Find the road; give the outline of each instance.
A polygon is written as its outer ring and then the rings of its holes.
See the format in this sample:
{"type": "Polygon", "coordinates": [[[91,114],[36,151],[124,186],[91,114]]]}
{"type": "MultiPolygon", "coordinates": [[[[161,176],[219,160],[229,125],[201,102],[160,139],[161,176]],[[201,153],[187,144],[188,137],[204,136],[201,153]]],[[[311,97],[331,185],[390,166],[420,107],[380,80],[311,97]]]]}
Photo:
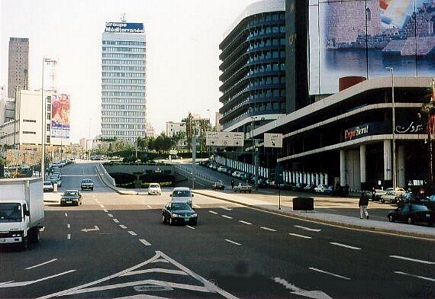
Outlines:
{"type": "MultiPolygon", "coordinates": [[[[59,191],[78,187],[82,177],[89,177],[95,180],[95,191],[84,191],[83,205],[78,207],[61,207],[55,202],[47,202],[44,230],[41,234],[41,243],[32,245],[29,251],[21,252],[9,247],[0,250],[0,298],[103,298],[121,298],[126,296],[148,298],[413,298],[435,298],[435,260],[434,243],[430,241],[347,229],[294,219],[281,215],[254,210],[235,204],[198,195],[194,196],[194,206],[199,216],[198,226],[169,226],[161,223],[161,209],[168,200],[170,188],[164,190],[162,196],[134,195],[121,195],[104,186],[96,176],[93,164],[75,164],[63,169],[63,185],[59,191]]],[[[50,198],[57,198],[60,194],[46,194],[50,198]]]]}

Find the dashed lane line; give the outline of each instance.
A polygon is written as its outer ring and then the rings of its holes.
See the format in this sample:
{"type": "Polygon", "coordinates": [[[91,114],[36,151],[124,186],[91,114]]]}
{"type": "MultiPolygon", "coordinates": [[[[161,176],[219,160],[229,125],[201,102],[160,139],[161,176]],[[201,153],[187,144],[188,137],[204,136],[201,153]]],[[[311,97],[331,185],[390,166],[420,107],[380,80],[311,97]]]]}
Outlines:
{"type": "Polygon", "coordinates": [[[298,225],[296,225],[293,227],[299,228],[303,230],[305,230],[315,232],[319,232],[322,230],[320,229],[315,229],[302,226],[298,225]]]}
{"type": "Polygon", "coordinates": [[[313,267],[309,267],[310,270],[325,274],[335,277],[346,280],[351,280],[350,278],[337,274],[330,272],[318,269],[313,267]]]}
{"type": "Polygon", "coordinates": [[[38,267],[46,265],[53,262],[57,261],[57,258],[50,260],[36,265],[25,268],[26,270],[30,270],[38,267]]]}
{"type": "Polygon", "coordinates": [[[210,210],[209,211],[210,213],[216,215],[218,215],[218,213],[214,211],[210,210]]]}
{"type": "Polygon", "coordinates": [[[119,225],[122,229],[126,229],[128,228],[124,225],[119,225]]]}
{"type": "Polygon", "coordinates": [[[112,220],[116,223],[119,223],[119,220],[115,218],[112,220]]]}
{"type": "Polygon", "coordinates": [[[276,232],[277,230],[270,228],[266,227],[262,227],[260,228],[267,231],[276,232]]]}
{"type": "Polygon", "coordinates": [[[151,243],[150,243],[144,239],[139,239],[139,240],[143,245],[147,246],[151,246],[151,243]]]}
{"type": "Polygon", "coordinates": [[[394,271],[394,273],[401,275],[412,277],[420,279],[429,281],[434,282],[435,282],[435,279],[433,278],[426,277],[422,276],[416,275],[411,274],[399,271],[394,271]]]}
{"type": "Polygon", "coordinates": [[[238,221],[241,223],[247,225],[252,225],[252,223],[246,221],[240,220],[238,221]]]}
{"type": "Polygon", "coordinates": [[[420,260],[412,258],[405,257],[401,256],[394,255],[390,255],[391,258],[399,259],[408,261],[420,263],[425,264],[434,265],[435,263],[435,262],[426,261],[424,260],[420,260]]]}
{"type": "Polygon", "coordinates": [[[312,239],[312,237],[304,235],[292,233],[289,233],[289,235],[296,237],[308,239],[312,239]]]}
{"type": "Polygon", "coordinates": [[[361,248],[352,246],[350,245],[343,244],[335,242],[330,242],[331,245],[342,247],[349,249],[356,250],[361,250],[361,248]]]}
{"type": "Polygon", "coordinates": [[[129,234],[133,236],[137,236],[137,234],[133,231],[128,231],[129,234]]]}
{"type": "Polygon", "coordinates": [[[222,217],[229,219],[233,219],[233,217],[226,215],[222,215],[222,217]]]}
{"type": "Polygon", "coordinates": [[[239,246],[241,246],[241,244],[231,240],[227,239],[224,240],[232,244],[239,246]]]}
{"type": "Polygon", "coordinates": [[[195,230],[195,228],[189,225],[186,225],[186,227],[190,229],[195,230]]]}

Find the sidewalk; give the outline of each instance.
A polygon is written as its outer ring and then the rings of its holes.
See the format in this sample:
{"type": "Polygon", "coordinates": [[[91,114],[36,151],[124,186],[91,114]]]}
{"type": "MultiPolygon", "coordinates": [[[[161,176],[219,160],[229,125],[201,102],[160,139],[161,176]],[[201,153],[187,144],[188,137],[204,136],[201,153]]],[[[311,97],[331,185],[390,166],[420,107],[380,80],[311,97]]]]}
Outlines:
{"type": "MultiPolygon", "coordinates": [[[[323,211],[314,209],[313,211],[293,211],[292,201],[286,200],[282,200],[279,207],[276,194],[266,194],[262,193],[258,196],[253,193],[246,196],[228,192],[222,192],[203,189],[205,190],[194,190],[194,193],[243,205],[250,207],[287,215],[295,218],[344,227],[364,230],[378,232],[394,234],[404,236],[409,236],[429,239],[435,241],[435,228],[426,226],[416,225],[409,225],[405,223],[395,223],[373,220],[362,219],[355,217],[345,216],[331,213],[327,213],[323,211]]],[[[358,199],[351,199],[350,205],[357,205],[358,199]]],[[[322,198],[322,201],[328,202],[328,198],[322,198]]],[[[313,200],[316,202],[316,198],[313,200]]]]}

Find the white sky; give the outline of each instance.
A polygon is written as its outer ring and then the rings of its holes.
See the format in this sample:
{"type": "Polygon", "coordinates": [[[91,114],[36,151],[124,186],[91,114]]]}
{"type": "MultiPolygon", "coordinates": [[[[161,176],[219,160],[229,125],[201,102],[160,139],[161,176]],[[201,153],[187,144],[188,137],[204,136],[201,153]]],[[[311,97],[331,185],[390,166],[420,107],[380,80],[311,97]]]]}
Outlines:
{"type": "Polygon", "coordinates": [[[147,37],[147,120],[155,127],[157,135],[164,130],[166,121],[180,121],[190,112],[214,119],[214,114],[220,108],[219,75],[219,43],[223,40],[223,35],[240,13],[250,4],[259,0],[221,0],[215,1],[191,0],[0,0],[0,86],[7,86],[8,48],[9,37],[24,37],[29,38],[30,47],[29,86],[32,90],[41,88],[42,61],[43,56],[58,59],[56,84],[59,92],[71,95],[71,141],[77,143],[81,137],[92,138],[100,133],[101,87],[101,36],[106,21],[119,21],[124,12],[127,22],[144,23],[147,37]]]}

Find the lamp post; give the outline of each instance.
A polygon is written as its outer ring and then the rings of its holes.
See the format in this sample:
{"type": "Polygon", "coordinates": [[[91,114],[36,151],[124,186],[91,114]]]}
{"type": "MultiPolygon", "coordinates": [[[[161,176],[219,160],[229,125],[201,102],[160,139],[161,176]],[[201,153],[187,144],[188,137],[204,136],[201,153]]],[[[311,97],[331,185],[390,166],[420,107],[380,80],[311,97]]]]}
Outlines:
{"type": "MultiPolygon", "coordinates": [[[[254,137],[254,133],[255,123],[256,117],[252,115],[251,118],[251,129],[252,149],[252,158],[254,169],[254,188],[257,192],[258,188],[258,175],[257,156],[257,152],[256,141],[254,137]]],[[[253,111],[252,107],[248,109],[252,114],[253,112],[253,111]]]]}
{"type": "Polygon", "coordinates": [[[46,104],[44,96],[44,86],[45,68],[45,64],[47,63],[51,63],[55,64],[56,62],[57,61],[49,58],[43,58],[42,63],[42,79],[41,90],[42,110],[41,121],[42,125],[42,129],[41,136],[42,134],[41,145],[42,149],[40,150],[42,151],[41,156],[41,176],[44,181],[45,175],[45,149],[46,127],[46,115],[45,111],[46,107],[46,104]]]}
{"type": "Polygon", "coordinates": [[[391,87],[392,107],[392,148],[393,154],[392,152],[393,158],[393,166],[392,164],[393,171],[392,176],[393,186],[393,190],[396,190],[397,184],[396,162],[396,149],[395,130],[396,126],[395,113],[395,93],[394,89],[395,87],[394,74],[394,70],[392,67],[388,67],[385,69],[391,73],[391,87]]]}

